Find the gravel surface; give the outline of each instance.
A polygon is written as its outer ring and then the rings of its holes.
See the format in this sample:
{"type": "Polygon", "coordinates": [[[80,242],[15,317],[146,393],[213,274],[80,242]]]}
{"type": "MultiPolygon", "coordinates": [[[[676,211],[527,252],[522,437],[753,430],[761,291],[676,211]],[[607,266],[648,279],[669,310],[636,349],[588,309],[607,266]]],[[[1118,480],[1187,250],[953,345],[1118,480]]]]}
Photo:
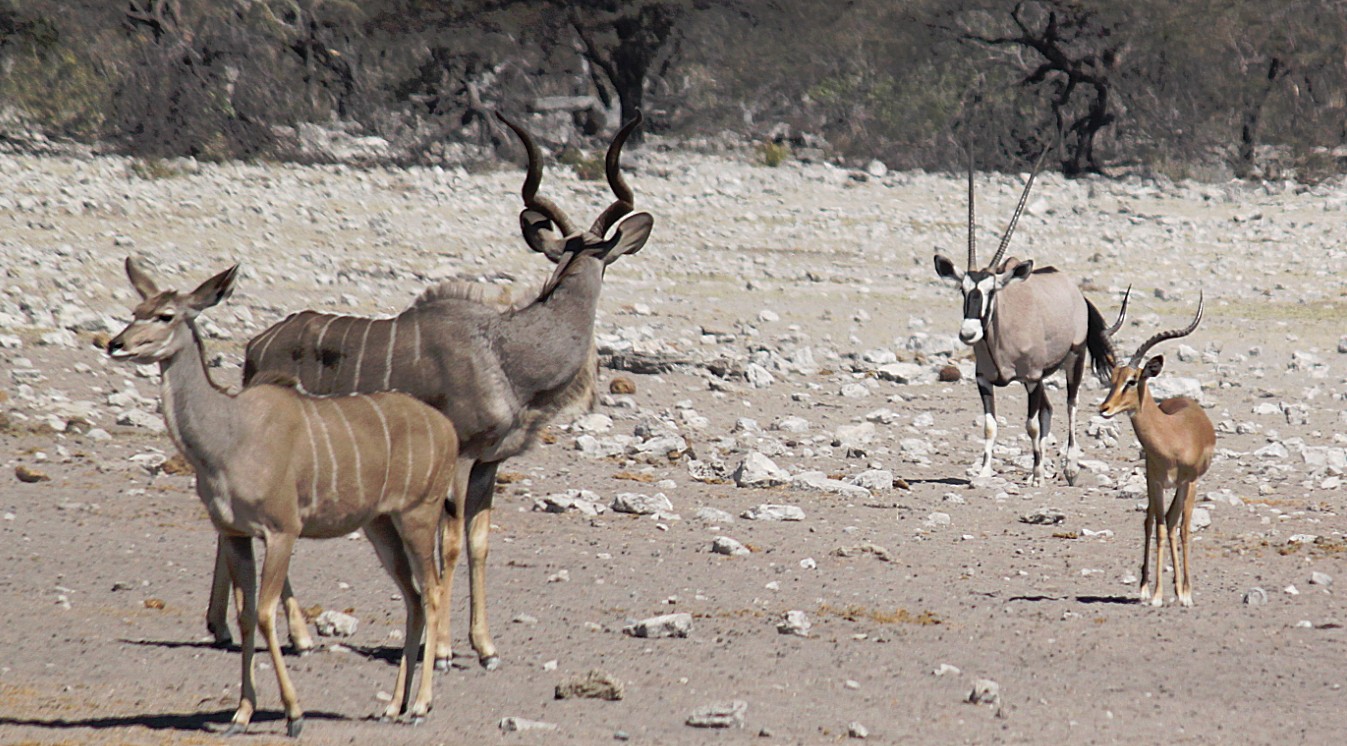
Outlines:
{"type": "MultiPolygon", "coordinates": [[[[494,517],[487,594],[501,668],[481,670],[466,642],[466,574],[455,588],[455,667],[436,677],[436,709],[421,727],[376,722],[395,678],[403,604],[363,538],[300,543],[291,571],[302,604],[359,620],[350,637],[320,637],[316,653],[286,660],[308,716],[302,741],[314,744],[643,743],[1000,742],[1331,743],[1347,725],[1344,618],[1334,582],[1347,582],[1343,473],[1347,468],[1347,247],[1343,240],[1347,186],[1040,178],[1009,253],[1068,271],[1109,320],[1129,284],[1133,305],[1117,343],[1125,353],[1156,330],[1185,325],[1202,290],[1207,314],[1191,338],[1165,344],[1165,384],[1197,394],[1218,431],[1217,459],[1197,489],[1205,526],[1194,534],[1194,608],[1176,606],[1169,571],[1164,608],[1135,603],[1145,493],[1139,449],[1128,423],[1094,417],[1104,391],[1090,380],[1081,393],[1082,478],[1071,487],[1058,475],[1031,489],[1022,387],[1002,388],[995,478],[968,478],[983,449],[970,351],[956,344],[960,297],[934,275],[932,251],[963,258],[966,207],[961,175],[857,172],[793,162],[772,170],[734,157],[634,150],[626,158],[638,205],[657,218],[649,245],[610,267],[598,316],[601,396],[593,412],[560,415],[536,449],[504,464],[494,517]],[[600,677],[618,697],[556,696],[558,685],[600,677]]],[[[120,267],[131,252],[157,263],[164,283],[187,288],[234,262],[244,264],[237,292],[203,323],[216,381],[237,386],[245,340],[288,313],[303,309],[393,314],[431,284],[454,277],[500,283],[525,300],[552,270],[518,236],[520,169],[491,172],[132,162],[121,158],[0,157],[0,443],[0,743],[214,743],[238,701],[238,652],[209,645],[203,620],[215,535],[157,415],[157,369],[112,364],[95,345],[124,326],[133,294],[120,267]]],[[[1020,192],[1020,177],[986,174],[978,178],[981,247],[989,256],[1020,192]]],[[[611,199],[601,184],[549,167],[542,190],[583,223],[611,199]]],[[[261,656],[252,743],[286,742],[274,676],[261,656]]],[[[1064,389],[1055,378],[1053,436],[1065,437],[1064,389]]]]}

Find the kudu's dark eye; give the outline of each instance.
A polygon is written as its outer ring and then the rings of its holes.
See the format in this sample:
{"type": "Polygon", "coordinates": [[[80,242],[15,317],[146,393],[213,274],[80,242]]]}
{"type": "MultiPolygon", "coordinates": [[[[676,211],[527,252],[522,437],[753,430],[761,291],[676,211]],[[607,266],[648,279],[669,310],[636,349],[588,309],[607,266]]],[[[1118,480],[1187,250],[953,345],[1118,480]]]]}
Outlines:
{"type": "Polygon", "coordinates": [[[163,323],[171,323],[175,318],[175,314],[171,312],[160,312],[154,316],[156,321],[163,323]]]}

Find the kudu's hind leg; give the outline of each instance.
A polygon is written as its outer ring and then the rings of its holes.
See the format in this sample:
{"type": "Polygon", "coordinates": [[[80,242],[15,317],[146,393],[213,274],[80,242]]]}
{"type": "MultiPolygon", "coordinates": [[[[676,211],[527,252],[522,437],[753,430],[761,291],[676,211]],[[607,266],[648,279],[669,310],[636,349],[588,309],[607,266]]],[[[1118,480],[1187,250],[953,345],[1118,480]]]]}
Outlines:
{"type": "MultiPolygon", "coordinates": [[[[406,549],[402,538],[391,518],[381,517],[368,524],[364,529],[381,563],[397,585],[404,601],[405,613],[404,645],[392,698],[382,717],[391,721],[407,711],[407,703],[412,701],[412,685],[414,680],[417,654],[422,642],[422,633],[427,630],[422,594],[423,589],[427,595],[435,595],[435,589],[422,585],[419,591],[414,581],[413,560],[406,549]]],[[[427,636],[427,650],[434,650],[434,634],[427,636]]],[[[413,718],[424,717],[424,711],[413,718]]]]}
{"type": "Polygon", "coordinates": [[[473,465],[469,479],[465,513],[471,602],[470,607],[470,640],[483,668],[493,670],[499,666],[499,658],[488,628],[486,601],[486,568],[491,514],[499,462],[479,463],[473,465]]]}
{"type": "Polygon", "coordinates": [[[460,458],[455,473],[453,491],[440,524],[441,578],[437,641],[434,653],[434,668],[439,671],[448,671],[452,664],[451,606],[454,573],[461,553],[464,536],[464,515],[466,508],[469,478],[473,461],[460,458]]]}
{"type": "MultiPolygon", "coordinates": [[[[206,617],[207,627],[217,647],[228,647],[234,643],[227,620],[230,589],[232,585],[225,560],[222,539],[217,539],[216,559],[206,617]]],[[[307,618],[294,595],[287,575],[282,589],[281,598],[284,603],[291,645],[300,654],[309,653],[315,646],[307,626],[307,618]]]]}
{"type": "Polygon", "coordinates": [[[993,449],[997,434],[997,427],[994,391],[992,384],[983,377],[977,376],[977,384],[983,409],[983,426],[984,444],[982,461],[976,472],[977,477],[989,477],[993,475],[992,467],[993,449]]]}

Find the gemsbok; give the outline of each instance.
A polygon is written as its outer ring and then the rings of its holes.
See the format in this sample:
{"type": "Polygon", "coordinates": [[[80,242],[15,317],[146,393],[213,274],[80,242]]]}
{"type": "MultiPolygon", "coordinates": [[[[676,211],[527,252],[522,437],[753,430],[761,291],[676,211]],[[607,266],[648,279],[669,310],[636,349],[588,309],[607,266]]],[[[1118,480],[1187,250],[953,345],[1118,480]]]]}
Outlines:
{"type": "Polygon", "coordinates": [[[959,272],[951,260],[938,253],[933,257],[938,276],[960,287],[963,297],[963,319],[958,338],[975,349],[976,380],[983,407],[984,450],[977,476],[991,476],[997,426],[994,388],[1022,382],[1029,398],[1026,428],[1034,450],[1031,484],[1040,485],[1044,482],[1043,441],[1050,431],[1052,409],[1043,381],[1059,369],[1066,369],[1068,436],[1062,452],[1065,479],[1073,485],[1077,476],[1075,429],[1078,391],[1084,370],[1084,354],[1088,347],[1094,373],[1105,382],[1112,365],[1104,320],[1071,279],[1052,266],[1037,268],[1032,260],[1002,259],[1047,150],[1036,161],[991,263],[979,270],[976,252],[973,163],[970,155],[968,178],[968,243],[967,272],[959,272]]]}
{"type": "Polygon", "coordinates": [[[304,715],[285,665],[275,626],[276,608],[297,538],[336,538],[362,528],[401,592],[407,610],[404,646],[393,696],[383,715],[390,719],[406,713],[415,722],[424,718],[432,705],[432,674],[427,668],[409,708],[418,650],[424,632],[427,656],[434,650],[440,615],[440,570],[435,554],[437,535],[453,483],[458,449],[456,431],[444,415],[411,396],[395,393],[326,397],[307,396],[274,376],[272,385],[258,380],[235,396],[217,387],[207,372],[195,320],[200,313],[222,301],[233,289],[237,265],[205,281],[189,294],[160,289],[136,259],[126,259],[127,278],[143,300],[133,310],[133,321],[106,345],[111,358],[142,364],[159,363],[163,412],[171,438],[195,470],[198,493],[218,533],[226,571],[239,591],[238,621],[242,635],[242,696],[227,733],[245,732],[257,706],[253,670],[256,629],[261,629],[274,666],[291,738],[300,734],[304,715]],[[252,542],[255,536],[265,543],[258,598],[252,542]]]}
{"type": "Polygon", "coordinates": [[[1160,342],[1187,336],[1197,328],[1204,312],[1201,294],[1195,316],[1186,328],[1156,333],[1139,346],[1128,362],[1113,368],[1109,393],[1099,409],[1106,419],[1126,411],[1130,417],[1136,436],[1144,451],[1148,498],[1144,529],[1143,559],[1138,598],[1155,606],[1163,605],[1163,546],[1168,541],[1175,574],[1174,582],[1176,595],[1183,606],[1193,605],[1189,558],[1191,543],[1191,523],[1198,479],[1204,475],[1212,462],[1216,440],[1213,425],[1198,403],[1186,397],[1172,397],[1156,403],[1147,385],[1163,369],[1164,359],[1160,354],[1142,362],[1148,351],[1160,342]],[[1149,589],[1151,532],[1155,534],[1155,579],[1153,592],[1149,589]],[[1176,490],[1166,510],[1165,490],[1176,490]]]}
{"type": "MultiPolygon", "coordinates": [[[[648,212],[633,212],[633,193],[619,170],[622,145],[641,120],[639,115],[616,133],[605,159],[607,181],[616,198],[586,231],[577,228],[560,208],[537,192],[542,178],[542,158],[528,131],[501,116],[527,149],[528,169],[522,192],[521,230],[528,245],[557,264],[536,298],[522,307],[503,309],[481,301],[481,285],[451,282],[427,290],[405,310],[392,318],[371,318],[302,311],[280,321],[247,343],[244,383],[265,372],[293,376],[306,391],[322,394],[397,390],[414,396],[449,416],[459,434],[460,450],[454,496],[442,537],[444,609],[435,666],[447,669],[452,656],[448,608],[454,570],[466,531],[470,589],[470,641],[483,667],[493,670],[500,662],[487,626],[485,577],[491,509],[499,463],[529,448],[548,421],[565,406],[592,400],[596,369],[593,326],[606,267],[622,256],[639,251],[647,241],[654,221],[648,212]]],[[[207,619],[211,630],[224,629],[228,582],[218,566],[207,619]]]]}

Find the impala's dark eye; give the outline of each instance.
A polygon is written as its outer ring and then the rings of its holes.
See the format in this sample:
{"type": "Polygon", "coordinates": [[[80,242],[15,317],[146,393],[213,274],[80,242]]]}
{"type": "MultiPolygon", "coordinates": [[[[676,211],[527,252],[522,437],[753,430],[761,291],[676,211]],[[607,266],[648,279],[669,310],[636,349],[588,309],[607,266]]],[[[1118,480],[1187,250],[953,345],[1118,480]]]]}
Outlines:
{"type": "Polygon", "coordinates": [[[1132,388],[1136,385],[1136,379],[1129,379],[1124,386],[1124,390],[1132,388]]]}

